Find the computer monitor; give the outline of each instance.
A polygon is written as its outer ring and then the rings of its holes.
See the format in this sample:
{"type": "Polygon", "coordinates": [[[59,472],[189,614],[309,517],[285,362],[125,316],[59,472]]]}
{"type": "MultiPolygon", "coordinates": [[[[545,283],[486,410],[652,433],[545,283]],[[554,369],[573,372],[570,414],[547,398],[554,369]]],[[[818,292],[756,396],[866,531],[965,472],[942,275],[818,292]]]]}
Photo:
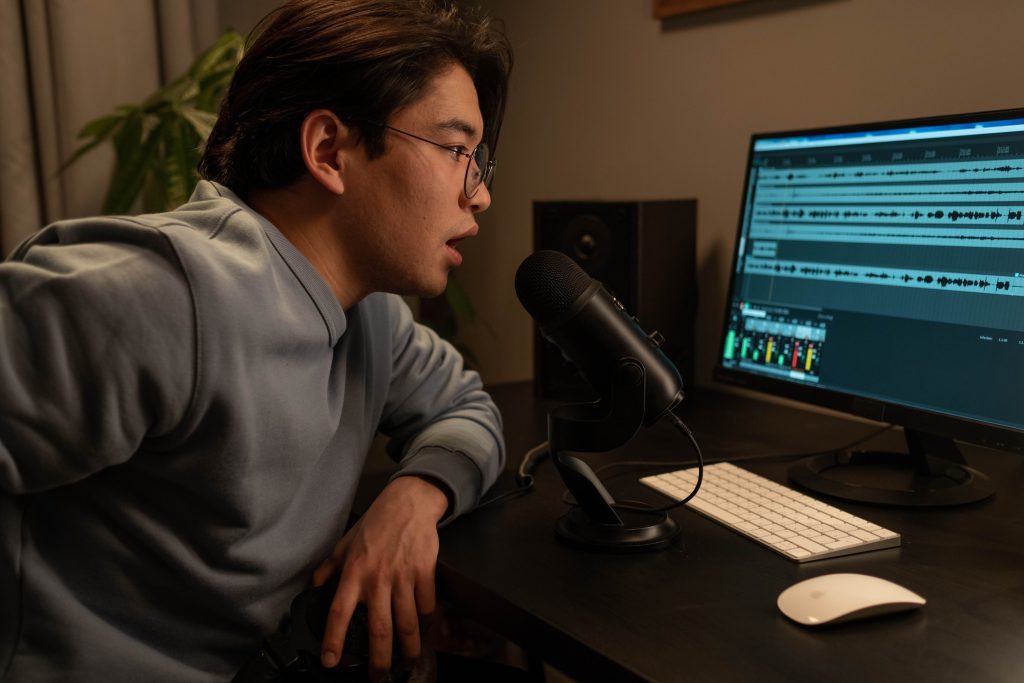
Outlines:
{"type": "Polygon", "coordinates": [[[855,500],[902,505],[934,505],[972,502],[992,495],[991,481],[965,464],[954,439],[1024,454],[1024,109],[778,133],[752,136],[716,376],[718,380],[904,427],[909,449],[907,454],[833,454],[800,462],[789,471],[792,480],[815,491],[855,500]],[[906,459],[911,470],[895,464],[906,459]]]}

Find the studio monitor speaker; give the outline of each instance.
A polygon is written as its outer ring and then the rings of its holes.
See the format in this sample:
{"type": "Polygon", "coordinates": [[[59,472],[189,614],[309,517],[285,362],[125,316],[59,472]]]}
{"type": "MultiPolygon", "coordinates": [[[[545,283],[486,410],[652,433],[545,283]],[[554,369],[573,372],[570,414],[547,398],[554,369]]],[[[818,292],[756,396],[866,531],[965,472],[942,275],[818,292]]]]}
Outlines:
{"type": "MultiPolygon", "coordinates": [[[[534,250],[550,249],[565,253],[621,301],[646,332],[658,331],[665,337],[664,352],[676,364],[686,384],[692,381],[694,360],[694,328],[697,299],[696,264],[696,200],[664,201],[534,201],[534,250]]],[[[535,385],[540,396],[567,400],[582,399],[591,393],[582,378],[554,345],[541,337],[535,324],[535,385]]]]}

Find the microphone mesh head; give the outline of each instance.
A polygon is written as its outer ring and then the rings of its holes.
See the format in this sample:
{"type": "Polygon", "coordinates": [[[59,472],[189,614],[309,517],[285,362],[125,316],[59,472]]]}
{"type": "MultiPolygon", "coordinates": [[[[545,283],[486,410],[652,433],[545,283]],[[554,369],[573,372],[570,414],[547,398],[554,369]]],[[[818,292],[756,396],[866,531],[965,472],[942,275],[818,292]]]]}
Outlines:
{"type": "Polygon", "coordinates": [[[520,302],[529,314],[542,326],[566,312],[593,281],[572,259],[560,252],[551,250],[542,250],[529,255],[520,265],[515,276],[515,289],[520,302]]]}

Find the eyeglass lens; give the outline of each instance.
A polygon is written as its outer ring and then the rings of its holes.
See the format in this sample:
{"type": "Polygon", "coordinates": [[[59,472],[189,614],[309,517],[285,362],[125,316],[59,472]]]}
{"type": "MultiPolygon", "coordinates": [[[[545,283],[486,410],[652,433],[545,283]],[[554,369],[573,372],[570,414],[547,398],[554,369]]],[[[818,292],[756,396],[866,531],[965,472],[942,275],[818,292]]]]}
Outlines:
{"type": "Polygon", "coordinates": [[[489,186],[493,171],[494,165],[490,162],[489,149],[486,144],[482,143],[474,150],[473,157],[468,165],[465,183],[465,192],[468,197],[472,197],[476,192],[481,184],[485,184],[489,186]]]}

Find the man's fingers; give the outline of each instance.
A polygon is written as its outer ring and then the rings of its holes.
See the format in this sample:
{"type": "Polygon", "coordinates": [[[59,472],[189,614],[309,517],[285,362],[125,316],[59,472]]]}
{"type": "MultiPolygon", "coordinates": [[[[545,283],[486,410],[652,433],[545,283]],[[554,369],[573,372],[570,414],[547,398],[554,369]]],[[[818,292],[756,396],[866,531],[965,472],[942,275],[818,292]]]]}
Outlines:
{"type": "Polygon", "coordinates": [[[312,578],[312,583],[314,587],[320,587],[335,574],[341,569],[343,560],[349,543],[349,537],[347,534],[336,544],[330,556],[325,559],[317,568],[314,572],[312,578]]]}
{"type": "Polygon", "coordinates": [[[321,662],[324,667],[330,668],[336,665],[340,659],[350,620],[358,599],[358,591],[352,588],[343,575],[336,591],[329,610],[325,627],[325,632],[321,647],[321,662]]]}
{"type": "Polygon", "coordinates": [[[340,564],[332,559],[334,558],[328,558],[314,571],[312,579],[312,585],[318,588],[325,584],[330,577],[335,574],[340,564]]]}
{"type": "Polygon", "coordinates": [[[421,654],[421,641],[417,608],[413,593],[408,584],[400,583],[395,586],[395,591],[393,603],[394,629],[403,656],[410,663],[418,659],[421,654]]]}
{"type": "Polygon", "coordinates": [[[428,617],[433,614],[436,608],[435,577],[435,568],[432,563],[428,568],[417,574],[414,587],[415,593],[415,602],[420,617],[428,617]]]}
{"type": "Polygon", "coordinates": [[[369,671],[371,680],[377,681],[385,679],[391,667],[392,645],[392,614],[391,595],[388,590],[382,588],[377,590],[367,603],[368,615],[369,657],[369,671]]]}

